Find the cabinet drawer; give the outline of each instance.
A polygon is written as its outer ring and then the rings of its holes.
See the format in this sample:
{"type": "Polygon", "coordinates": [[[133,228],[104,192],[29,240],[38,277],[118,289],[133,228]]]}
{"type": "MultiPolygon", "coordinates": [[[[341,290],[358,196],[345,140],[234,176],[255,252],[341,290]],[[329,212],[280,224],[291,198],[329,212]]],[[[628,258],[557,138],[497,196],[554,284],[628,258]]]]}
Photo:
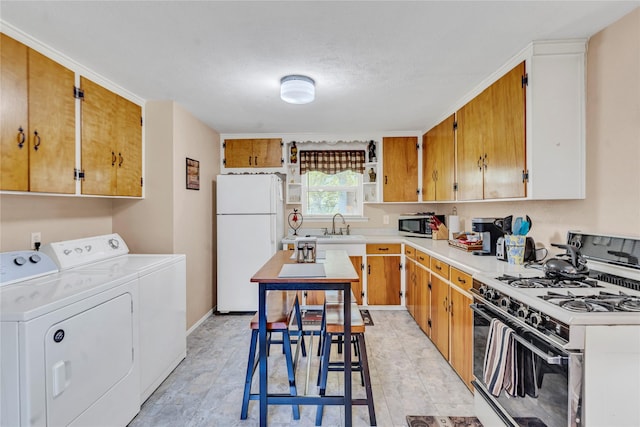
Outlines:
{"type": "Polygon", "coordinates": [[[405,245],[404,249],[404,253],[406,257],[413,259],[416,259],[416,249],[407,245],[405,245]]]}
{"type": "Polygon", "coordinates": [[[421,251],[417,250],[416,253],[416,258],[418,262],[419,263],[425,267],[430,269],[430,256],[421,251]]]}
{"type": "Polygon", "coordinates": [[[371,255],[372,254],[386,255],[387,254],[401,254],[401,244],[366,244],[366,253],[371,255]]]}
{"type": "Polygon", "coordinates": [[[450,281],[455,285],[464,290],[470,290],[472,286],[472,277],[468,274],[457,269],[451,266],[450,271],[450,281]]]}
{"type": "Polygon", "coordinates": [[[439,260],[435,258],[431,258],[430,265],[430,267],[431,271],[437,274],[446,279],[450,278],[449,277],[449,265],[444,262],[439,260]]]}

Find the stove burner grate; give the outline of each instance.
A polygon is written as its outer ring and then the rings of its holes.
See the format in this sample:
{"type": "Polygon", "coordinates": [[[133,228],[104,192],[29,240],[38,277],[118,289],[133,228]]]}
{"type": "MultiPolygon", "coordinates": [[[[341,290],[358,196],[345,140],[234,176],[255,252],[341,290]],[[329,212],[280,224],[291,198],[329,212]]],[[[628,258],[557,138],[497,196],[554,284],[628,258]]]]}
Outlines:
{"type": "Polygon", "coordinates": [[[518,277],[507,275],[502,275],[496,279],[517,288],[588,288],[601,287],[596,280],[588,279],[569,279],[540,277],[518,277]]]}

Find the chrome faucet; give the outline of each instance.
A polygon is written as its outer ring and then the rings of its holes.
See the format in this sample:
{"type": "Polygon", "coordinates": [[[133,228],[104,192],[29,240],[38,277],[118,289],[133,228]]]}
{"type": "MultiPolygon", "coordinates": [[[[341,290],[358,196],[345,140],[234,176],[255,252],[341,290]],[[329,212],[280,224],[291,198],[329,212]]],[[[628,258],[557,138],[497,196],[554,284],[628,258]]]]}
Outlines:
{"type": "MultiPolygon", "coordinates": [[[[334,235],[336,234],[335,227],[335,222],[336,216],[340,216],[342,219],[342,223],[346,225],[346,222],[342,214],[338,213],[337,213],[333,216],[332,223],[332,233],[330,234],[334,235]]],[[[341,229],[340,234],[342,234],[342,230],[341,229]]]]}

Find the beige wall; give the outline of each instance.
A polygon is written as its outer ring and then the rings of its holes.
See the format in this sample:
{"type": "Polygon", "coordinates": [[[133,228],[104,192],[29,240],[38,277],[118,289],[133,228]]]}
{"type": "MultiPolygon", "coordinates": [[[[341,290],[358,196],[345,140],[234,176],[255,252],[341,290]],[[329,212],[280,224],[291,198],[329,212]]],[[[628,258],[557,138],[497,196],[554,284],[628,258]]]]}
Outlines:
{"type": "Polygon", "coordinates": [[[175,192],[173,208],[174,236],[174,252],[187,254],[187,280],[188,284],[187,299],[187,324],[189,328],[215,306],[215,241],[213,237],[213,181],[219,170],[220,161],[218,148],[220,143],[219,135],[196,119],[179,105],[174,106],[174,159],[173,163],[175,192]],[[200,191],[186,190],[185,177],[185,157],[200,160],[200,191]]]}
{"type": "Polygon", "coordinates": [[[213,237],[212,182],[219,169],[219,135],[194,117],[179,105],[171,101],[149,101],[145,107],[146,138],[145,157],[145,178],[147,186],[144,200],[114,200],[113,228],[123,236],[134,253],[184,253],[187,257],[187,327],[190,327],[210,311],[214,305],[215,274],[212,259],[215,259],[213,237]],[[200,161],[200,190],[187,190],[185,178],[187,157],[200,161]]]}
{"type": "Polygon", "coordinates": [[[87,237],[102,234],[112,233],[112,204],[111,199],[97,198],[80,198],[61,196],[5,195],[0,195],[0,252],[26,249],[30,247],[30,237],[32,232],[40,232],[43,243],[87,237]]]}

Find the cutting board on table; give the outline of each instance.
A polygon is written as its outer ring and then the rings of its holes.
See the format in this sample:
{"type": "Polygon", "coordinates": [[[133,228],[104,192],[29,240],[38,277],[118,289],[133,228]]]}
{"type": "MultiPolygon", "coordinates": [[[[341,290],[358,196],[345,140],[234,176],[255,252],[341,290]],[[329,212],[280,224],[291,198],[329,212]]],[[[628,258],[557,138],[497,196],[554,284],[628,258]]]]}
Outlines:
{"type": "Polygon", "coordinates": [[[310,277],[326,277],[325,269],[324,268],[324,264],[314,263],[297,263],[295,264],[284,264],[278,276],[279,277],[284,278],[299,277],[303,278],[310,277]]]}

